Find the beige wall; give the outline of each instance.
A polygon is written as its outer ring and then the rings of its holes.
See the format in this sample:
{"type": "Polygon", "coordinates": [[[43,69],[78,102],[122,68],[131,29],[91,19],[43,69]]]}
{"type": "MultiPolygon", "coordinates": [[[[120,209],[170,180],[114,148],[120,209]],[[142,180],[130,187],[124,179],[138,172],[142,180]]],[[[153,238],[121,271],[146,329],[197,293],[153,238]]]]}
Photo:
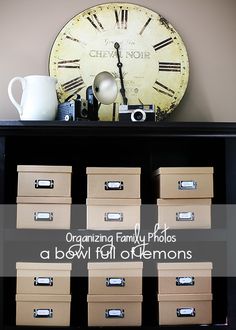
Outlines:
{"type": "MultiPolygon", "coordinates": [[[[188,88],[183,100],[169,119],[179,121],[236,121],[236,109],[235,105],[236,95],[236,0],[135,0],[130,1],[147,7],[160,13],[171,22],[182,37],[186,45],[190,60],[190,78],[188,88]]],[[[31,74],[48,74],[48,58],[50,49],[57,34],[65,23],[76,14],[90,6],[110,1],[88,0],[0,0],[0,33],[1,37],[0,66],[0,119],[19,119],[18,113],[8,99],[7,86],[10,79],[15,76],[25,76],[31,74]]]]}

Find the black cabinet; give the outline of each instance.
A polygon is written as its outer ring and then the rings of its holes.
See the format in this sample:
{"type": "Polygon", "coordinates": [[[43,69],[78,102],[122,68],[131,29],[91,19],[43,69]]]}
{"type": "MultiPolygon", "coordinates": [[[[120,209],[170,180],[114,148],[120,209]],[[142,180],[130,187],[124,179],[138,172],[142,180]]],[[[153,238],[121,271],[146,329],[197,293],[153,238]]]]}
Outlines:
{"type": "MultiPolygon", "coordinates": [[[[129,166],[142,168],[141,185],[141,196],[143,204],[156,204],[152,177],[152,171],[161,166],[214,166],[214,204],[236,204],[236,123],[178,123],[168,122],[127,124],[129,123],[89,122],[72,123],[68,122],[14,122],[0,122],[0,204],[15,204],[17,192],[17,173],[16,169],[18,164],[67,165],[72,165],[73,169],[72,182],[72,198],[73,204],[85,204],[87,192],[86,179],[86,167],[91,166],[129,166]]],[[[3,277],[5,269],[15,267],[11,251],[12,247],[24,251],[32,240],[37,243],[37,236],[43,235],[47,241],[47,235],[41,231],[16,230],[14,213],[7,221],[4,217],[4,207],[0,211],[1,220],[0,227],[0,273],[2,277],[0,282],[0,323],[3,329],[15,329],[15,301],[16,281],[14,277],[3,277]],[[28,238],[24,239],[27,232],[28,238]]],[[[217,329],[236,329],[236,278],[223,276],[213,278],[213,325],[206,327],[213,330],[217,324],[217,329]]],[[[212,230],[199,231],[195,232],[191,230],[180,232],[184,242],[187,233],[189,241],[195,237],[202,237],[199,249],[209,261],[210,252],[205,251],[209,245],[214,251],[214,244],[222,245],[222,259],[226,268],[228,263],[234,263],[234,231],[229,229],[223,215],[221,221],[213,221],[212,230]],[[210,236],[212,242],[205,246],[204,239],[210,236]],[[219,243],[216,239],[222,232],[224,236],[219,243]]],[[[87,277],[77,279],[75,276],[72,280],[72,296],[71,329],[87,328],[87,305],[86,301],[87,287],[87,277]]],[[[158,329],[156,296],[157,286],[156,278],[144,277],[143,284],[144,291],[143,318],[143,328],[158,329]]],[[[72,224],[72,230],[85,229],[85,217],[78,222],[72,224]]],[[[150,225],[154,224],[154,219],[146,219],[150,225]]],[[[176,327],[176,329],[186,329],[186,327],[176,327]]],[[[197,325],[191,328],[199,328],[197,325]]]]}

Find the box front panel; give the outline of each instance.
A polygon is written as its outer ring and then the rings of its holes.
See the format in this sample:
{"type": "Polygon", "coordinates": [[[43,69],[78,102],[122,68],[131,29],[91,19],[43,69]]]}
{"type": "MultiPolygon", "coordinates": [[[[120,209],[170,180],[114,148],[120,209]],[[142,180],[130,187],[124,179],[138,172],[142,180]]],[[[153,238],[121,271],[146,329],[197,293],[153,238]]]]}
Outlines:
{"type": "Polygon", "coordinates": [[[165,175],[160,175],[159,182],[160,182],[159,197],[162,198],[213,198],[213,174],[167,174],[165,175]]]}
{"type": "Polygon", "coordinates": [[[22,302],[18,301],[16,304],[16,325],[37,326],[70,326],[70,302],[46,302],[48,301],[42,302],[22,302]]]}
{"type": "Polygon", "coordinates": [[[141,326],[141,303],[139,302],[98,302],[94,303],[88,303],[88,326],[141,326]]]}
{"type": "Polygon", "coordinates": [[[67,204],[17,204],[17,228],[36,229],[70,229],[71,215],[71,205],[67,204]]]}
{"type": "Polygon", "coordinates": [[[112,230],[127,229],[134,230],[136,223],[140,224],[140,206],[115,206],[117,205],[112,206],[108,205],[109,206],[101,206],[95,205],[97,206],[87,205],[87,229],[102,230],[112,230]]]}
{"type": "Polygon", "coordinates": [[[169,294],[173,293],[174,294],[179,294],[202,293],[211,293],[211,270],[200,270],[192,269],[194,270],[185,269],[183,270],[158,270],[158,292],[165,294],[165,293],[169,294]]]}
{"type": "Polygon", "coordinates": [[[17,270],[17,293],[30,294],[46,294],[50,295],[57,294],[70,294],[70,271],[41,270],[17,270]]]}
{"type": "Polygon", "coordinates": [[[181,325],[208,324],[212,323],[212,301],[166,301],[164,302],[159,302],[159,325],[181,325]]]}
{"type": "Polygon", "coordinates": [[[168,205],[170,206],[164,205],[158,205],[158,218],[159,228],[162,229],[166,226],[165,225],[171,229],[195,229],[193,228],[204,229],[211,228],[211,205],[185,205],[187,206],[181,205],[168,205]]]}
{"type": "Polygon", "coordinates": [[[18,196],[38,196],[69,197],[71,194],[71,173],[57,173],[23,172],[18,172],[18,196]]]}
{"type": "Polygon", "coordinates": [[[122,270],[117,269],[113,270],[112,269],[108,270],[102,270],[98,271],[98,270],[89,271],[89,294],[112,295],[120,295],[124,294],[129,295],[142,295],[142,271],[137,269],[131,270],[122,270]]]}
{"type": "Polygon", "coordinates": [[[112,174],[102,175],[88,175],[87,178],[88,186],[87,197],[90,198],[140,198],[140,175],[112,174]]]}

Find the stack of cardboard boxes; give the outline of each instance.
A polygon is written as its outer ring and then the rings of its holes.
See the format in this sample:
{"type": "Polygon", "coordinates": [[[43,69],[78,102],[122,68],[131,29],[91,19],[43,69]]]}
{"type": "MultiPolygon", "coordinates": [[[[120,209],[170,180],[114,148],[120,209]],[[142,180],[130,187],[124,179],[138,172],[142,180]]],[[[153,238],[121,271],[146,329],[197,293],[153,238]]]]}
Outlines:
{"type": "Polygon", "coordinates": [[[17,209],[17,228],[22,229],[70,229],[71,215],[71,178],[72,166],[47,166],[25,165],[20,165],[17,167],[18,175],[18,186],[17,209]]]}
{"type": "Polygon", "coordinates": [[[204,229],[211,228],[211,200],[213,196],[213,167],[161,167],[154,172],[159,199],[157,199],[158,211],[158,222],[160,228],[164,228],[165,225],[171,229],[204,229]]]}
{"type": "MultiPolygon", "coordinates": [[[[71,178],[72,166],[54,166],[20,165],[17,167],[18,175],[17,219],[17,228],[22,229],[70,229],[71,213],[71,178]]],[[[70,324],[70,306],[71,302],[70,287],[70,282],[71,264],[55,263],[37,263],[20,262],[16,263],[17,273],[16,312],[16,325],[59,326],[65,326],[70,324]]]]}
{"type": "Polygon", "coordinates": [[[122,229],[127,230],[134,230],[136,223],[140,224],[140,208],[141,204],[140,193],[140,180],[141,168],[136,168],[90,167],[86,169],[87,177],[87,229],[98,230],[118,230],[122,229]]]}
{"type": "MultiPolygon", "coordinates": [[[[103,263],[88,263],[89,286],[87,299],[88,303],[88,326],[137,326],[141,325],[142,298],[142,272],[143,264],[140,262],[105,262],[103,263]]],[[[98,230],[134,230],[136,224],[140,224],[140,208],[141,204],[140,193],[140,180],[141,168],[90,168],[86,169],[87,175],[87,229],[98,230]]]]}
{"type": "Polygon", "coordinates": [[[142,313],[142,302],[143,298],[142,293],[142,278],[143,262],[107,262],[103,263],[88,263],[88,268],[89,284],[87,300],[88,302],[88,326],[140,326],[142,321],[141,315],[142,313]]]}
{"type": "MultiPolygon", "coordinates": [[[[182,229],[204,229],[211,228],[211,199],[213,196],[213,167],[162,167],[154,172],[159,199],[157,199],[159,228],[182,229]]],[[[158,269],[158,287],[159,325],[165,325],[194,324],[210,324],[212,321],[212,295],[211,282],[212,262],[187,262],[185,263],[159,263],[157,267],[158,269]]]]}
{"type": "Polygon", "coordinates": [[[70,286],[71,263],[35,263],[19,262],[16,264],[17,272],[17,283],[16,306],[16,325],[43,326],[70,326],[70,307],[71,303],[70,286]]]}
{"type": "Polygon", "coordinates": [[[160,263],[157,265],[158,271],[158,297],[159,305],[159,325],[179,325],[208,324],[212,323],[212,304],[211,281],[212,263],[208,262],[192,262],[188,263],[160,263]]]}

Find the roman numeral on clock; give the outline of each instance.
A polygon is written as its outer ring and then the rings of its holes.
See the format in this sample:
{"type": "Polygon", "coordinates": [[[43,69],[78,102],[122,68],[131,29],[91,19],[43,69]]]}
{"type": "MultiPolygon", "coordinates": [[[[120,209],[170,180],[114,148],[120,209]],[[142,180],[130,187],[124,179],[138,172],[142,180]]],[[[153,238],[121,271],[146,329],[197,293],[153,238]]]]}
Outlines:
{"type": "Polygon", "coordinates": [[[128,19],[128,10],[126,10],[122,9],[118,11],[115,8],[115,13],[116,25],[118,29],[127,29],[128,19]]]}
{"type": "Polygon", "coordinates": [[[74,91],[79,92],[81,89],[85,87],[85,84],[81,76],[78,77],[73,79],[61,85],[64,91],[65,92],[74,91]]]}
{"type": "Polygon", "coordinates": [[[174,72],[181,72],[181,63],[169,62],[159,62],[159,71],[174,72]]]}
{"type": "Polygon", "coordinates": [[[144,31],[150,22],[151,20],[151,18],[149,18],[144,25],[139,33],[139,35],[142,35],[144,31]]]}
{"type": "Polygon", "coordinates": [[[80,63],[79,65],[80,60],[79,59],[76,59],[72,60],[65,60],[59,61],[57,62],[58,68],[65,68],[74,69],[78,68],[79,70],[80,66],[80,63]]]}
{"type": "Polygon", "coordinates": [[[153,46],[154,50],[157,51],[161,49],[162,48],[167,46],[173,42],[173,40],[170,36],[170,38],[168,38],[158,43],[153,46]]]}
{"type": "Polygon", "coordinates": [[[104,31],[104,28],[97,16],[98,15],[94,14],[89,16],[88,15],[87,19],[96,30],[100,32],[104,31]]]}
{"type": "Polygon", "coordinates": [[[168,87],[161,83],[157,81],[156,81],[153,87],[154,89],[155,90],[160,93],[170,97],[173,97],[175,93],[175,91],[174,91],[168,87]]]}
{"type": "Polygon", "coordinates": [[[65,38],[73,41],[76,42],[80,43],[80,40],[76,38],[72,37],[68,35],[67,34],[65,38]]]}

